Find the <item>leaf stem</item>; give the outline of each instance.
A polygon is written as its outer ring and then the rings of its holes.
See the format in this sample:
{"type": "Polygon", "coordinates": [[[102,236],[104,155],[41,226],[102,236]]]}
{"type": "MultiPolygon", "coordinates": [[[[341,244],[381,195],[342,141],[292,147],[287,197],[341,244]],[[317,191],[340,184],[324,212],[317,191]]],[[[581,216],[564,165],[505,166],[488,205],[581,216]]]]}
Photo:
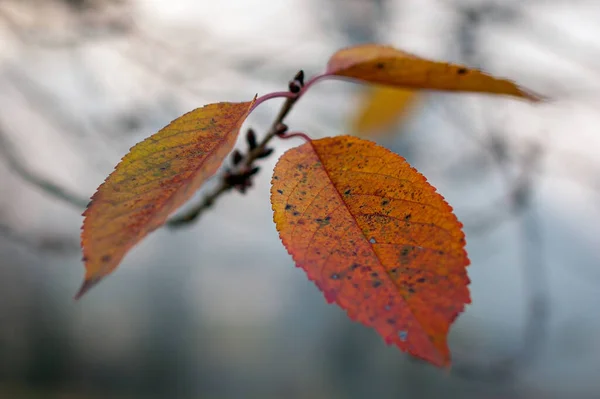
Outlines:
{"type": "MultiPolygon", "coordinates": [[[[258,105],[270,99],[285,97],[286,99],[270,127],[265,135],[255,148],[248,150],[237,168],[238,172],[242,173],[252,168],[255,161],[261,157],[272,139],[281,135],[282,128],[285,129],[283,122],[295,104],[307,90],[311,85],[315,83],[323,77],[323,75],[317,75],[304,84],[302,82],[292,81],[300,84],[300,89],[296,94],[290,91],[286,92],[276,92],[265,95],[258,98],[252,110],[258,105]]],[[[175,229],[194,222],[205,211],[210,208],[221,195],[236,187],[226,178],[228,174],[223,174],[220,179],[220,183],[197,204],[187,211],[180,215],[174,217],[166,223],[167,227],[175,229]]],[[[292,135],[298,136],[299,132],[292,135]]],[[[304,135],[309,140],[308,136],[304,135]]]]}
{"type": "Polygon", "coordinates": [[[306,134],[302,132],[289,132],[279,136],[279,138],[283,139],[287,139],[299,137],[303,139],[307,142],[309,142],[313,140],[306,134]]]}
{"type": "Polygon", "coordinates": [[[258,98],[256,100],[254,104],[251,108],[249,113],[250,113],[255,109],[262,103],[271,99],[284,97],[285,98],[291,98],[295,97],[299,94],[297,93],[292,93],[288,91],[284,91],[286,92],[275,92],[269,93],[258,98]]]}

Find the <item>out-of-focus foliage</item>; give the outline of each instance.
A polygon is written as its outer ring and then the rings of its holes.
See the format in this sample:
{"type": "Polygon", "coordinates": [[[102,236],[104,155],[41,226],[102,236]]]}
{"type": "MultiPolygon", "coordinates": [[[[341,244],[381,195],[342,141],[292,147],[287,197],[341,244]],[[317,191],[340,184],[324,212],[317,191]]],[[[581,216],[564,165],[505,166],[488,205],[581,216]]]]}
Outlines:
{"type": "Polygon", "coordinates": [[[408,117],[421,100],[416,90],[392,88],[383,86],[378,86],[361,91],[359,105],[354,113],[351,128],[355,134],[363,136],[377,137],[388,132],[396,125],[400,123],[403,119],[408,117]]]}

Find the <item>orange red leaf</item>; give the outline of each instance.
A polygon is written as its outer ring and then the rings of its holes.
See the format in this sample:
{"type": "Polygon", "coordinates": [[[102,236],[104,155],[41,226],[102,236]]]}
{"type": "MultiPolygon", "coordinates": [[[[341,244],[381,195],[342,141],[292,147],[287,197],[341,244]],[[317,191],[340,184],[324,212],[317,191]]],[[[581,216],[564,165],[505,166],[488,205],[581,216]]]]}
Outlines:
{"type": "Polygon", "coordinates": [[[392,47],[372,44],[366,44],[343,49],[335,53],[328,62],[326,74],[350,78],[369,83],[405,88],[487,93],[511,95],[534,101],[540,101],[539,97],[519,87],[511,81],[495,77],[477,70],[461,65],[428,60],[392,47]]]}
{"type": "Polygon", "coordinates": [[[371,142],[348,135],[312,141],[286,152],[277,163],[272,180],[271,198],[276,226],[282,241],[296,263],[323,292],[328,302],[335,302],[346,311],[351,318],[373,328],[389,343],[393,343],[402,350],[439,366],[450,365],[447,335],[451,324],[470,300],[466,267],[469,263],[464,247],[465,241],[461,224],[453,214],[452,209],[427,181],[401,157],[371,142]]]}
{"type": "Polygon", "coordinates": [[[128,251],[148,234],[163,224],[169,215],[190,198],[195,192],[218,168],[235,144],[240,128],[255,101],[250,102],[210,104],[190,112],[176,119],[163,129],[133,147],[93,196],[85,212],[81,238],[86,272],[84,282],[76,298],[80,296],[115,269],[128,251]]]}

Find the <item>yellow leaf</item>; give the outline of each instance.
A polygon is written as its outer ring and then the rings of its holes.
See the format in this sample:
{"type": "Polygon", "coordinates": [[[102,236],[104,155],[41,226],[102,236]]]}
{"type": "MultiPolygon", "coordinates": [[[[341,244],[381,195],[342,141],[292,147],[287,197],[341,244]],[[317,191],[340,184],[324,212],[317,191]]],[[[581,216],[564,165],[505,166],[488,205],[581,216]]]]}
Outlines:
{"type": "Polygon", "coordinates": [[[255,101],[250,102],[210,104],[190,112],[176,119],[163,129],[133,147],[93,196],[85,212],[81,237],[86,273],[84,281],[75,298],[79,297],[115,269],[127,252],[147,235],[165,222],[168,216],[189,199],[195,192],[218,168],[235,144],[240,128],[255,101]]]}
{"type": "Polygon", "coordinates": [[[385,132],[398,123],[401,119],[409,114],[419,97],[417,92],[413,90],[391,88],[383,86],[377,86],[366,90],[361,94],[362,98],[352,126],[354,132],[360,135],[369,136],[375,136],[385,132]]]}
{"type": "Polygon", "coordinates": [[[514,83],[508,80],[502,79],[462,65],[434,61],[425,59],[403,51],[387,46],[368,44],[343,49],[335,53],[328,62],[326,75],[340,76],[354,79],[365,82],[403,88],[489,93],[510,95],[527,99],[540,102],[541,98],[519,87],[514,83]]]}

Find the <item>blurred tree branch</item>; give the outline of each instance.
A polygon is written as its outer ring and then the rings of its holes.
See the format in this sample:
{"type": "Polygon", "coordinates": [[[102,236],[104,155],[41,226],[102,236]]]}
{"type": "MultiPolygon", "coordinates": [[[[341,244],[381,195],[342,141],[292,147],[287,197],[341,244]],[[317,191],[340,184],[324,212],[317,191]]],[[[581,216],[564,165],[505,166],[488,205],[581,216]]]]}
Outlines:
{"type": "Polygon", "coordinates": [[[4,127],[0,124],[0,157],[6,164],[10,170],[27,183],[37,188],[50,196],[73,206],[79,209],[83,209],[89,201],[76,193],[59,185],[51,180],[29,170],[22,158],[17,155],[18,151],[13,147],[8,138],[4,127]]]}

